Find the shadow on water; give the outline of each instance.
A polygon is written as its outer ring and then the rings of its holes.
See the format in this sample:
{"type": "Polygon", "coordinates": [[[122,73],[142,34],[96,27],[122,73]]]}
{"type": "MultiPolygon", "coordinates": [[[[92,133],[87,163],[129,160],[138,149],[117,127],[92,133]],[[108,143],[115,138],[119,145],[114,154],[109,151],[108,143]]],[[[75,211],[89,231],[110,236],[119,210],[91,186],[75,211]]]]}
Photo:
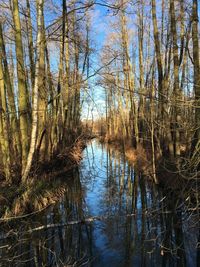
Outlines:
{"type": "Polygon", "coordinates": [[[162,266],[200,266],[198,262],[199,256],[197,252],[198,240],[198,221],[197,214],[188,212],[186,203],[174,193],[161,190],[157,188],[138,172],[125,160],[124,156],[112,148],[101,145],[94,139],[84,151],[84,157],[79,169],[75,170],[70,183],[59,181],[66,188],[65,192],[58,202],[39,213],[33,214],[27,218],[20,218],[1,224],[0,237],[0,266],[4,267],[11,266],[90,266],[97,267],[162,266]]]}

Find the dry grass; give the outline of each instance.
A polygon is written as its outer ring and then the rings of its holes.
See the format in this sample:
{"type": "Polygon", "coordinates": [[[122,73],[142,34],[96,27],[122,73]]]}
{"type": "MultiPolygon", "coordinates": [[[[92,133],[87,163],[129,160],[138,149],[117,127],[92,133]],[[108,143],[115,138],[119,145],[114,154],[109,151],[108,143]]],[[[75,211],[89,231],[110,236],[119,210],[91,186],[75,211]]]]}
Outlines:
{"type": "Polygon", "coordinates": [[[39,211],[50,205],[55,203],[64,195],[67,190],[67,185],[62,183],[64,182],[57,181],[53,181],[53,183],[47,186],[46,182],[43,180],[44,181],[40,181],[40,183],[36,183],[30,187],[25,190],[22,194],[14,199],[13,203],[10,208],[6,210],[3,216],[3,218],[7,218],[13,216],[17,216],[22,215],[26,212],[39,211]]]}
{"type": "Polygon", "coordinates": [[[77,166],[80,162],[82,158],[82,152],[85,145],[85,141],[78,139],[72,146],[65,149],[59,154],[51,161],[42,165],[39,170],[34,177],[29,179],[27,186],[25,188],[22,184],[16,188],[14,185],[1,192],[0,193],[1,214],[2,218],[8,218],[8,217],[21,215],[25,213],[43,209],[48,206],[57,202],[65,193],[67,189],[66,183],[70,182],[70,179],[66,178],[72,176],[70,171],[77,166]],[[60,177],[65,177],[64,181],[60,181],[63,179],[60,177]]]}
{"type": "Polygon", "coordinates": [[[74,162],[78,165],[82,159],[82,145],[83,145],[81,140],[78,140],[73,148],[73,150],[72,148],[70,152],[69,150],[69,156],[70,160],[74,162]]]}
{"type": "Polygon", "coordinates": [[[138,171],[142,171],[144,174],[149,176],[151,172],[151,169],[152,163],[147,151],[140,145],[138,145],[137,149],[131,148],[129,144],[128,146],[125,146],[125,155],[128,161],[135,166],[138,170],[138,171]]]}
{"type": "Polygon", "coordinates": [[[125,155],[129,162],[135,164],[137,161],[137,150],[136,150],[132,148],[128,147],[129,148],[125,149],[125,155]]]}
{"type": "Polygon", "coordinates": [[[120,139],[115,140],[113,139],[101,139],[100,142],[104,142],[108,144],[115,149],[121,152],[121,153],[125,153],[125,156],[129,163],[135,167],[138,171],[143,173],[144,175],[148,177],[153,178],[152,171],[152,159],[150,150],[146,149],[140,144],[137,147],[137,149],[133,148],[131,141],[127,139],[128,140],[123,141],[120,139]]]}

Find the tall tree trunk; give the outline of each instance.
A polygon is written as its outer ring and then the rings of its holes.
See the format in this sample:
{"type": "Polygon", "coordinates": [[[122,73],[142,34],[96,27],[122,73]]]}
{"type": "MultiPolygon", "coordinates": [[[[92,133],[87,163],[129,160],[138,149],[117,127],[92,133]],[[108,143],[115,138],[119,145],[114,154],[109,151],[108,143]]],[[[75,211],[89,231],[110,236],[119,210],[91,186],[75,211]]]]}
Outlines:
{"type": "MultiPolygon", "coordinates": [[[[32,93],[33,93],[35,75],[35,69],[34,54],[33,41],[32,30],[31,13],[30,8],[30,4],[29,0],[26,0],[27,10],[27,19],[26,24],[27,22],[28,41],[29,58],[30,64],[30,71],[31,77],[32,93]]],[[[33,99],[33,94],[32,95],[32,101],[33,99]]]]}
{"type": "Polygon", "coordinates": [[[192,31],[193,51],[194,72],[194,83],[195,103],[195,120],[196,124],[195,129],[195,140],[194,144],[196,145],[199,142],[200,138],[200,67],[199,56],[200,58],[199,49],[199,40],[198,35],[199,37],[198,24],[199,19],[198,16],[198,2],[197,0],[193,0],[193,14],[192,31]]]}
{"type": "Polygon", "coordinates": [[[60,59],[59,66],[58,83],[57,90],[59,97],[58,95],[57,104],[57,115],[59,119],[59,125],[61,125],[59,132],[60,139],[62,139],[64,135],[63,130],[64,123],[65,119],[65,115],[64,106],[66,105],[66,101],[67,97],[66,96],[66,92],[64,84],[64,60],[65,52],[66,32],[66,0],[63,0],[62,3],[63,10],[62,11],[62,31],[60,47],[60,59]]]}
{"type": "Polygon", "coordinates": [[[174,156],[180,156],[180,136],[178,126],[179,128],[180,112],[178,112],[178,104],[180,97],[179,78],[179,59],[178,50],[177,37],[176,22],[175,13],[174,0],[170,0],[170,6],[171,26],[171,30],[173,42],[173,52],[174,72],[174,82],[173,95],[174,95],[172,121],[173,126],[174,142],[174,156]]]}
{"type": "Polygon", "coordinates": [[[20,135],[18,127],[17,111],[16,110],[14,92],[13,86],[12,84],[8,66],[7,59],[6,51],[4,41],[2,28],[1,21],[0,24],[0,51],[4,69],[3,72],[3,78],[5,83],[8,101],[8,107],[10,122],[11,128],[11,132],[13,143],[13,156],[16,158],[17,155],[20,159],[21,157],[21,148],[20,135]]]}
{"type": "Polygon", "coordinates": [[[140,102],[139,100],[139,105],[138,109],[139,109],[138,113],[139,119],[139,129],[140,139],[145,137],[144,134],[145,134],[144,123],[144,109],[145,105],[144,88],[144,71],[143,52],[143,43],[144,35],[143,37],[144,31],[144,24],[143,20],[144,12],[144,6],[143,0],[139,0],[141,1],[139,8],[139,15],[138,13],[139,18],[138,33],[139,51],[139,79],[140,83],[139,94],[140,102]]]}
{"type": "Polygon", "coordinates": [[[48,125],[49,125],[48,129],[48,133],[49,141],[48,147],[49,155],[48,153],[49,158],[52,156],[54,149],[56,146],[55,130],[56,112],[56,106],[54,98],[54,94],[55,90],[54,88],[53,79],[50,67],[50,63],[47,45],[46,43],[45,52],[47,68],[47,81],[50,99],[49,103],[48,101],[49,109],[49,121],[48,125]]]}
{"type": "Polygon", "coordinates": [[[26,165],[29,146],[29,123],[30,119],[29,108],[29,99],[26,81],[26,76],[24,64],[23,48],[22,43],[21,25],[19,13],[18,0],[13,0],[13,9],[12,14],[13,12],[13,17],[15,33],[15,45],[17,61],[17,65],[18,87],[18,102],[19,110],[20,130],[21,134],[22,154],[22,174],[26,165]]]}
{"type": "MultiPolygon", "coordinates": [[[[37,147],[40,159],[44,161],[46,157],[47,145],[48,147],[47,140],[47,133],[48,129],[47,124],[47,94],[46,79],[45,58],[46,37],[45,34],[45,24],[44,19],[43,8],[37,13],[42,12],[41,19],[41,23],[42,23],[40,27],[41,33],[40,48],[39,46],[40,51],[36,52],[40,54],[39,61],[39,67],[40,71],[39,72],[40,74],[38,78],[38,112],[39,110],[38,117],[38,134],[37,147]]],[[[39,6],[39,1],[37,1],[37,9],[42,8],[40,7],[39,6]]]]}
{"type": "Polygon", "coordinates": [[[2,157],[3,166],[6,179],[9,182],[11,182],[11,177],[10,166],[11,160],[10,156],[9,139],[8,126],[7,107],[6,98],[5,87],[3,71],[2,58],[2,54],[0,49],[0,145],[2,157]]]}
{"type": "MultiPolygon", "coordinates": [[[[65,60],[65,68],[64,85],[62,90],[63,108],[63,114],[64,118],[63,119],[64,126],[63,132],[63,136],[65,136],[66,132],[67,123],[68,109],[68,103],[69,85],[69,43],[69,27],[68,16],[66,15],[67,9],[66,4],[66,0],[63,0],[63,21],[66,23],[63,23],[63,43],[65,44],[65,48],[63,44],[63,60],[65,60]]],[[[63,71],[64,73],[64,70],[63,71]]]]}
{"type": "Polygon", "coordinates": [[[159,93],[158,91],[159,96],[158,101],[159,101],[158,106],[159,104],[159,113],[160,113],[162,117],[161,119],[163,119],[164,113],[164,109],[163,104],[164,106],[163,93],[163,70],[161,52],[161,46],[159,38],[159,34],[157,22],[156,7],[155,0],[151,0],[152,8],[153,29],[154,33],[154,39],[156,56],[158,73],[158,79],[159,93]]]}
{"type": "Polygon", "coordinates": [[[195,107],[195,131],[194,138],[192,144],[192,153],[193,151],[192,158],[192,162],[194,166],[192,167],[196,167],[199,171],[200,165],[200,68],[199,55],[200,57],[199,50],[199,43],[198,16],[198,2],[197,0],[193,0],[193,13],[192,32],[193,50],[193,54],[194,74],[194,85],[195,103],[194,101],[195,107]]]}
{"type": "Polygon", "coordinates": [[[34,91],[34,95],[32,113],[32,123],[31,140],[30,147],[28,155],[27,162],[22,178],[22,182],[26,184],[27,180],[31,167],[36,146],[37,137],[38,117],[38,95],[39,89],[40,69],[40,55],[42,50],[43,26],[43,10],[44,0],[37,0],[37,6],[38,4],[37,13],[38,11],[37,20],[38,29],[37,36],[37,54],[36,67],[35,74],[34,91]]]}
{"type": "MultiPolygon", "coordinates": [[[[129,44],[127,28],[127,24],[125,14],[125,5],[124,0],[121,0],[122,9],[121,16],[121,33],[122,39],[123,59],[123,68],[125,79],[125,86],[124,84],[125,93],[124,91],[126,105],[126,109],[128,112],[129,108],[129,105],[131,105],[131,109],[133,113],[132,117],[134,121],[132,122],[134,126],[135,142],[134,141],[136,148],[139,141],[138,130],[138,124],[137,115],[134,97],[134,76],[133,69],[130,58],[129,49],[129,44]],[[130,98],[132,98],[131,102],[130,98]]],[[[127,114],[125,114],[124,117],[125,124],[129,121],[127,117],[127,114]]],[[[128,127],[127,134],[129,138],[130,136],[130,130],[128,126],[127,129],[128,127]]]]}
{"type": "MultiPolygon", "coordinates": [[[[63,106],[65,114],[64,129],[68,128],[69,124],[69,120],[70,116],[69,115],[69,92],[70,86],[69,88],[70,80],[70,61],[69,44],[69,25],[68,16],[66,16],[66,30],[65,45],[66,43],[65,60],[66,71],[65,80],[65,88],[63,88],[64,92],[63,93],[63,106]]],[[[66,0],[62,0],[64,1],[66,0]]]]}
{"type": "MultiPolygon", "coordinates": [[[[73,88],[74,94],[72,112],[73,116],[72,121],[73,128],[76,132],[78,126],[80,122],[79,120],[80,118],[80,83],[79,64],[79,56],[80,38],[78,34],[77,33],[77,22],[76,24],[77,18],[76,14],[74,11],[72,20],[73,26],[73,33],[74,57],[74,75],[73,88]]],[[[74,6],[75,8],[75,3],[74,6]]]]}
{"type": "Polygon", "coordinates": [[[172,139],[171,135],[170,130],[169,120],[167,112],[167,99],[168,91],[167,93],[168,84],[167,79],[163,74],[163,66],[161,52],[161,43],[160,43],[158,27],[157,22],[156,7],[155,0],[151,0],[152,8],[152,17],[153,23],[154,39],[155,49],[157,65],[158,75],[158,116],[159,122],[161,126],[159,130],[159,142],[161,143],[160,148],[161,146],[161,153],[168,147],[170,154],[173,154],[173,148],[172,139]],[[165,133],[164,131],[165,128],[165,133]]]}

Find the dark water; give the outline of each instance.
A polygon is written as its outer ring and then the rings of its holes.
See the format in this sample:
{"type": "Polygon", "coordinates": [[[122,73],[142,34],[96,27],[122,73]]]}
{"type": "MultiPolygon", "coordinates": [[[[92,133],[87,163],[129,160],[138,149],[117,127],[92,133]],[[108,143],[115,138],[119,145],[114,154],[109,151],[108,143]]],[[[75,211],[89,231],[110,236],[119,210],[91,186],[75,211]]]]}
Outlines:
{"type": "Polygon", "coordinates": [[[154,187],[147,178],[139,175],[117,151],[93,141],[85,148],[83,160],[79,169],[74,170],[73,175],[69,178],[62,177],[61,181],[55,185],[62,188],[64,193],[57,202],[41,212],[27,217],[1,224],[0,237],[0,266],[80,266],[109,267],[150,266],[200,266],[198,250],[198,219],[196,212],[188,211],[187,199],[181,198],[181,193],[179,199],[173,192],[165,192],[154,187]],[[46,225],[52,225],[47,229],[38,229],[31,233],[31,229],[46,225]],[[92,219],[84,223],[88,218],[92,219]]]}

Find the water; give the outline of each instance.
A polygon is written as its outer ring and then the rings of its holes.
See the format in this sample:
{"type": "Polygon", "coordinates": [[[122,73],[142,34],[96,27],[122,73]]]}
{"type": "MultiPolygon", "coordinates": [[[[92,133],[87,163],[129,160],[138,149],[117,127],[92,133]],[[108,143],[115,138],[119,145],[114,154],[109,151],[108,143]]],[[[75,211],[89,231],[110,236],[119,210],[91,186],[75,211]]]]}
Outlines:
{"type": "Polygon", "coordinates": [[[56,181],[56,188],[63,192],[56,202],[39,213],[2,224],[0,232],[0,266],[75,266],[112,267],[147,266],[200,266],[198,260],[198,235],[199,237],[197,214],[188,212],[188,201],[177,197],[175,193],[164,191],[155,187],[148,179],[140,174],[125,160],[124,156],[111,147],[101,145],[94,139],[84,151],[80,167],[74,171],[70,177],[63,176],[60,180],[56,181]],[[37,227],[49,225],[49,229],[39,229],[37,227]]]}

